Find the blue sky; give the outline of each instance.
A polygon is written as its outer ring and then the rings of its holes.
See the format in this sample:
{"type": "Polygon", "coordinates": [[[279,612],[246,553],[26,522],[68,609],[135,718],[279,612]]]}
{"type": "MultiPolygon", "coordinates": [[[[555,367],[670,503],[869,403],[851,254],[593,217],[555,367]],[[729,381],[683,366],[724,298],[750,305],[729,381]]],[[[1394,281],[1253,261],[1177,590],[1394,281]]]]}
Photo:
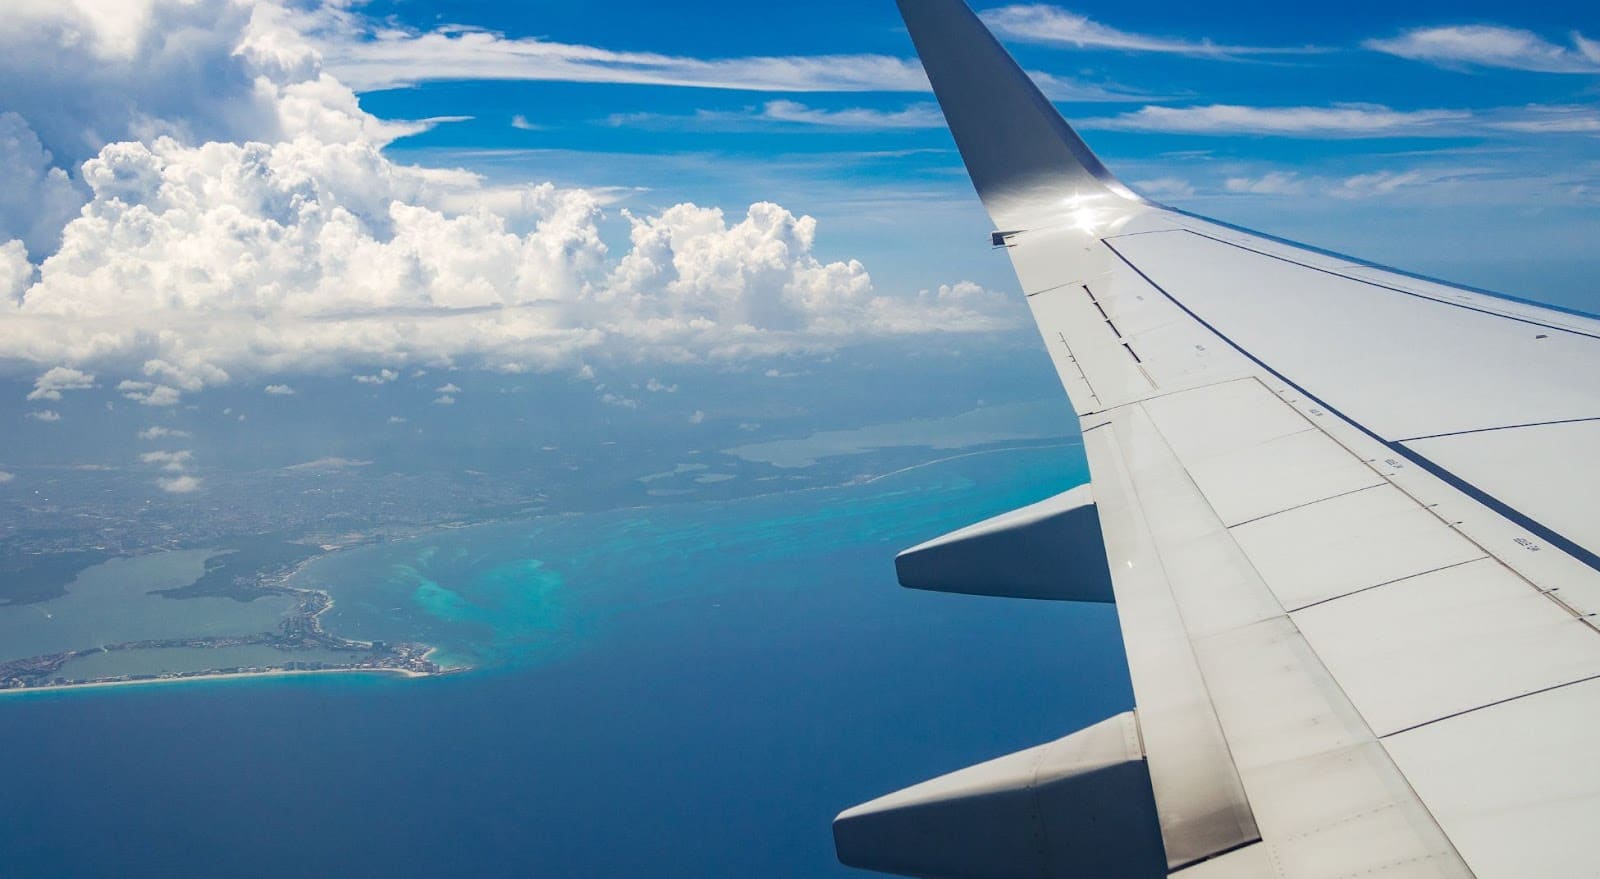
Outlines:
{"type": "MultiPolygon", "coordinates": [[[[1272,3],[1126,5],[1092,2],[1036,9],[1002,36],[1027,67],[1109,99],[1062,101],[1063,108],[1120,175],[1173,204],[1389,261],[1420,260],[1422,270],[1577,304],[1599,213],[1600,59],[1585,57],[1573,33],[1600,32],[1600,17],[1586,4],[1357,3],[1295,9],[1272,3]],[[1053,9],[1056,17],[1081,16],[1115,34],[1100,46],[1022,38],[1053,9]],[[1459,41],[1433,56],[1406,57],[1405,34],[1455,27],[1459,41]],[[1536,274],[1516,254],[1487,255],[1485,243],[1532,252],[1551,267],[1536,274]],[[1254,118],[1211,118],[1213,105],[1260,109],[1254,118]],[[1340,106],[1353,107],[1347,120],[1326,114],[1340,106]]],[[[501,176],[540,171],[580,185],[648,186],[640,202],[691,198],[727,204],[767,197],[826,220],[823,226],[880,249],[880,264],[928,284],[920,249],[900,246],[858,213],[880,204],[905,240],[959,248],[984,222],[962,188],[957,159],[924,94],[913,92],[754,91],[650,85],[502,81],[428,83],[367,93],[363,104],[382,116],[474,116],[399,142],[391,151],[433,161],[457,161],[501,176]],[[518,116],[536,130],[511,127],[518,116]]],[[[613,5],[606,14],[550,2],[493,8],[483,4],[397,2],[366,6],[368,14],[419,31],[460,23],[519,38],[700,59],[850,55],[909,57],[910,48],[891,3],[613,5]]],[[[1004,269],[976,254],[940,249],[989,283],[1004,284],[1004,269]]]]}
{"type": "MultiPolygon", "coordinates": [[[[783,375],[813,375],[805,395],[784,398],[786,431],[838,409],[831,388],[857,388],[867,413],[911,397],[942,400],[899,415],[959,412],[999,393],[945,380],[967,360],[1019,363],[1006,399],[1044,399],[1057,393],[1004,255],[987,247],[988,220],[972,192],[892,2],[609,4],[271,0],[29,0],[0,7],[0,378],[11,384],[11,438],[35,458],[103,408],[128,438],[165,426],[166,452],[192,455],[141,463],[148,438],[120,452],[173,494],[200,491],[205,418],[257,443],[241,416],[265,409],[282,421],[359,411],[330,389],[424,402],[371,417],[373,431],[459,417],[488,389],[578,387],[588,403],[542,414],[549,421],[724,432],[765,423],[783,375]],[[882,364],[910,373],[926,357],[925,388],[883,380],[882,364]]],[[[1157,200],[1218,219],[1433,276],[1564,306],[1600,312],[1600,14],[1587,4],[1316,4],[1083,4],[982,4],[979,10],[1122,179],[1157,200]]]]}

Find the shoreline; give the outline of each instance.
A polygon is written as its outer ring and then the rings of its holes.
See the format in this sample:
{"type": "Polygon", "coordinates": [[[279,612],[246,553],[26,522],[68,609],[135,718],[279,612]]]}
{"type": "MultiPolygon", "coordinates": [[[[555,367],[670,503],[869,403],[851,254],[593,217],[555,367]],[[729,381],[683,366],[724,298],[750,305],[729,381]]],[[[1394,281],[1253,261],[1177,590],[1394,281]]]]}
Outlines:
{"type": "MultiPolygon", "coordinates": [[[[297,637],[335,642],[337,649],[376,648],[376,642],[352,640],[323,629],[321,620],[336,604],[331,590],[324,586],[296,584],[309,569],[332,556],[377,545],[416,540],[451,531],[592,515],[594,511],[522,511],[517,514],[493,516],[471,521],[459,520],[397,529],[391,532],[356,532],[340,536],[353,539],[301,544],[315,551],[263,577],[255,586],[262,592],[296,596],[304,602],[286,615],[285,622],[302,621],[306,630],[297,637]]],[[[437,645],[417,644],[384,645],[384,650],[420,650],[407,658],[424,664],[422,669],[401,666],[342,666],[308,669],[264,667],[254,670],[178,672],[131,679],[96,679],[20,686],[0,686],[0,697],[8,693],[46,693],[202,681],[236,681],[336,674],[379,674],[414,680],[471,671],[473,666],[440,667],[432,659],[441,651],[437,645]]],[[[1060,437],[1036,437],[1022,440],[1020,444],[984,448],[992,443],[978,443],[956,452],[893,470],[798,488],[761,491],[733,498],[712,499],[688,498],[687,503],[734,503],[790,494],[807,494],[872,484],[910,472],[976,456],[1052,450],[1079,445],[1082,441],[1060,437]]],[[[605,511],[615,513],[677,506],[677,501],[624,506],[605,511]]],[[[105,651],[158,645],[152,643],[98,648],[105,651]]]]}
{"type": "Polygon", "coordinates": [[[354,674],[392,675],[410,679],[421,679],[457,673],[466,669],[453,669],[430,673],[401,668],[376,667],[370,668],[348,667],[316,669],[265,669],[260,671],[218,672],[140,679],[92,681],[24,687],[0,688],[0,699],[9,694],[52,693],[106,688],[176,684],[195,682],[261,679],[318,675],[354,674]]]}
{"type": "MultiPolygon", "coordinates": [[[[442,668],[430,659],[440,650],[436,645],[405,643],[392,645],[382,642],[353,640],[325,631],[320,618],[335,606],[329,590],[288,586],[285,574],[266,579],[256,586],[263,592],[292,596],[299,602],[285,615],[276,633],[121,643],[0,663],[0,692],[80,689],[100,686],[332,672],[388,672],[410,678],[429,677],[455,670],[442,668]],[[97,654],[169,647],[202,649],[225,648],[247,644],[269,644],[285,652],[284,665],[267,664],[134,675],[111,675],[84,680],[60,680],[62,666],[82,657],[97,654]],[[290,668],[301,661],[293,657],[293,651],[313,646],[351,654],[351,664],[331,664],[318,660],[319,668],[290,668]]],[[[298,570],[308,558],[289,570],[298,570]]]]}

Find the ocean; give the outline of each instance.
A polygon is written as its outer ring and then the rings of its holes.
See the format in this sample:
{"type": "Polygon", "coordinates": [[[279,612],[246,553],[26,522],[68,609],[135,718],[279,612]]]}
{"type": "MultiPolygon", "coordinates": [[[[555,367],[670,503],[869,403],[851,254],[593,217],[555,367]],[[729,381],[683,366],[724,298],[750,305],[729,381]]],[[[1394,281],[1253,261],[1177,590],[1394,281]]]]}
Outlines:
{"type": "Polygon", "coordinates": [[[897,549],[1084,482],[1081,449],[1072,446],[967,454],[872,481],[830,489],[460,528],[335,554],[306,567],[298,579],[334,592],[329,628],[354,637],[399,637],[416,632],[473,671],[419,681],[352,674],[159,685],[0,697],[0,878],[99,876],[823,877],[856,875],[835,863],[829,823],[839,810],[929,777],[1058,737],[1133,705],[1113,608],[918,594],[895,585],[892,560],[897,549]]]}

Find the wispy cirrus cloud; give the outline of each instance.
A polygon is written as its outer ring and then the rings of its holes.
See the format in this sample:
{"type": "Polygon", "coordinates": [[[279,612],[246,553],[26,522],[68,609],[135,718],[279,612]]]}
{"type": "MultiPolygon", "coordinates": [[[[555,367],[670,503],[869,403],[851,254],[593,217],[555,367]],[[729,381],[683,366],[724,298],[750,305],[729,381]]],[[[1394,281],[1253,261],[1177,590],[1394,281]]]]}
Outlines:
{"type": "Polygon", "coordinates": [[[1145,180],[1134,181],[1132,185],[1138,192],[1153,198],[1187,198],[1195,195],[1196,191],[1193,185],[1188,181],[1180,178],[1170,176],[1145,180]]]}
{"type": "Polygon", "coordinates": [[[1303,137],[1351,138],[1436,133],[1444,126],[1465,124],[1474,118],[1471,110],[1396,110],[1385,106],[1361,104],[1325,106],[1273,107],[1215,104],[1190,107],[1149,106],[1113,117],[1083,120],[1082,127],[1096,129],[1218,135],[1252,134],[1303,137]]]}
{"type": "Polygon", "coordinates": [[[773,101],[763,107],[761,116],[768,120],[834,128],[861,129],[921,129],[943,127],[945,121],[937,105],[930,103],[919,103],[897,110],[879,110],[864,108],[852,108],[836,110],[819,109],[791,101],[773,101]]]}
{"type": "Polygon", "coordinates": [[[294,472],[324,472],[363,468],[371,466],[374,462],[369,460],[352,459],[334,456],[330,456],[285,467],[284,470],[294,472]]]}
{"type": "Polygon", "coordinates": [[[1386,202],[1443,207],[1460,204],[1465,194],[1478,204],[1521,204],[1529,190],[1561,195],[1560,200],[1567,204],[1580,203],[1593,183],[1594,169],[1554,173],[1510,169],[1486,164],[1402,164],[1350,173],[1317,172],[1285,167],[1229,167],[1224,175],[1194,182],[1195,196],[1249,197],[1262,199],[1287,198],[1332,199],[1344,202],[1386,202]]]}
{"type": "Polygon", "coordinates": [[[728,130],[763,128],[776,124],[824,130],[857,131],[927,129],[942,127],[945,123],[937,105],[932,103],[918,103],[896,110],[855,107],[838,109],[825,109],[790,100],[779,100],[737,111],[700,110],[692,114],[631,113],[615,114],[606,119],[612,127],[635,127],[651,129],[673,129],[686,128],[728,130]]]}
{"type": "Polygon", "coordinates": [[[1499,131],[1535,134],[1600,134],[1600,108],[1593,106],[1571,105],[1567,106],[1533,105],[1519,110],[1503,112],[1500,118],[1491,119],[1486,122],[1487,127],[1499,131]]]}
{"type": "Polygon", "coordinates": [[[1272,171],[1256,176],[1244,176],[1230,177],[1224,181],[1224,188],[1228,193],[1256,195],[1302,195],[1308,190],[1307,183],[1296,172],[1280,171],[1272,171]]]}
{"type": "Polygon", "coordinates": [[[382,30],[363,37],[349,37],[320,43],[331,72],[356,91],[371,91],[448,80],[521,80],[676,86],[751,91],[814,92],[889,91],[925,91],[929,84],[916,61],[880,55],[782,56],[706,59],[651,53],[624,52],[533,38],[515,38],[491,31],[450,27],[424,32],[382,30]]]}
{"type": "Polygon", "coordinates": [[[1449,68],[1487,67],[1562,74],[1600,74],[1600,43],[1573,31],[1570,46],[1556,44],[1531,31],[1494,25],[1454,25],[1411,29],[1391,38],[1366,40],[1363,44],[1366,49],[1449,68]]]}
{"type": "Polygon", "coordinates": [[[1266,172],[1257,176],[1236,176],[1224,180],[1224,190],[1230,194],[1267,196],[1301,196],[1309,194],[1324,195],[1344,200],[1361,200],[1386,197],[1406,189],[1436,187],[1463,182],[1482,176],[1487,172],[1479,168],[1414,168],[1402,170],[1383,170],[1339,177],[1303,176],[1296,172],[1279,170],[1266,172]]]}
{"type": "MultiPolygon", "coordinates": [[[[356,14],[330,9],[302,16],[302,26],[311,32],[330,72],[359,93],[444,81],[544,81],[686,87],[753,92],[830,93],[863,92],[927,92],[931,88],[920,63],[915,59],[873,54],[764,56],[709,58],[617,50],[529,37],[514,37],[495,31],[451,25],[425,31],[380,27],[356,14]]],[[[1031,74],[1043,91],[1055,100],[1096,101],[1136,100],[1150,96],[1037,71],[1031,74]]]]}
{"type": "Polygon", "coordinates": [[[1345,177],[1327,190],[1328,194],[1336,198],[1351,200],[1385,197],[1404,189],[1423,187],[1433,187],[1469,181],[1486,174],[1482,168],[1417,168],[1397,171],[1393,170],[1377,171],[1345,177]]]}
{"type": "Polygon", "coordinates": [[[1042,4],[1017,4],[986,11],[980,14],[984,21],[1001,37],[1022,42],[1080,48],[1175,54],[1220,58],[1249,55],[1292,54],[1321,51],[1313,47],[1298,48],[1221,45],[1206,39],[1194,40],[1156,36],[1121,30],[1095,21],[1085,16],[1059,7],[1042,4]]]}
{"type": "Polygon", "coordinates": [[[1255,135],[1331,139],[1396,137],[1454,137],[1493,134],[1575,134],[1600,133],[1600,108],[1570,105],[1532,105],[1511,108],[1398,110],[1383,105],[1343,104],[1328,106],[1268,107],[1218,104],[1189,107],[1148,106],[1116,116],[1083,120],[1082,127],[1092,129],[1208,135],[1255,135]]]}

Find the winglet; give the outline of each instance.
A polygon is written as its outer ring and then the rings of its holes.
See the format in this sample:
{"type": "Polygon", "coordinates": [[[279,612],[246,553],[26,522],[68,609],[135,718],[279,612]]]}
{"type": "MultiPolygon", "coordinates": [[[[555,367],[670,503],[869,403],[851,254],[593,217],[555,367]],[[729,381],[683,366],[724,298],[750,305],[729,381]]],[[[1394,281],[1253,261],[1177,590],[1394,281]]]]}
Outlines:
{"type": "Polygon", "coordinates": [[[898,0],[899,7],[971,178],[998,229],[1030,229],[1050,224],[1091,200],[1108,199],[1143,201],[1113,176],[963,0],[898,0]]]}

